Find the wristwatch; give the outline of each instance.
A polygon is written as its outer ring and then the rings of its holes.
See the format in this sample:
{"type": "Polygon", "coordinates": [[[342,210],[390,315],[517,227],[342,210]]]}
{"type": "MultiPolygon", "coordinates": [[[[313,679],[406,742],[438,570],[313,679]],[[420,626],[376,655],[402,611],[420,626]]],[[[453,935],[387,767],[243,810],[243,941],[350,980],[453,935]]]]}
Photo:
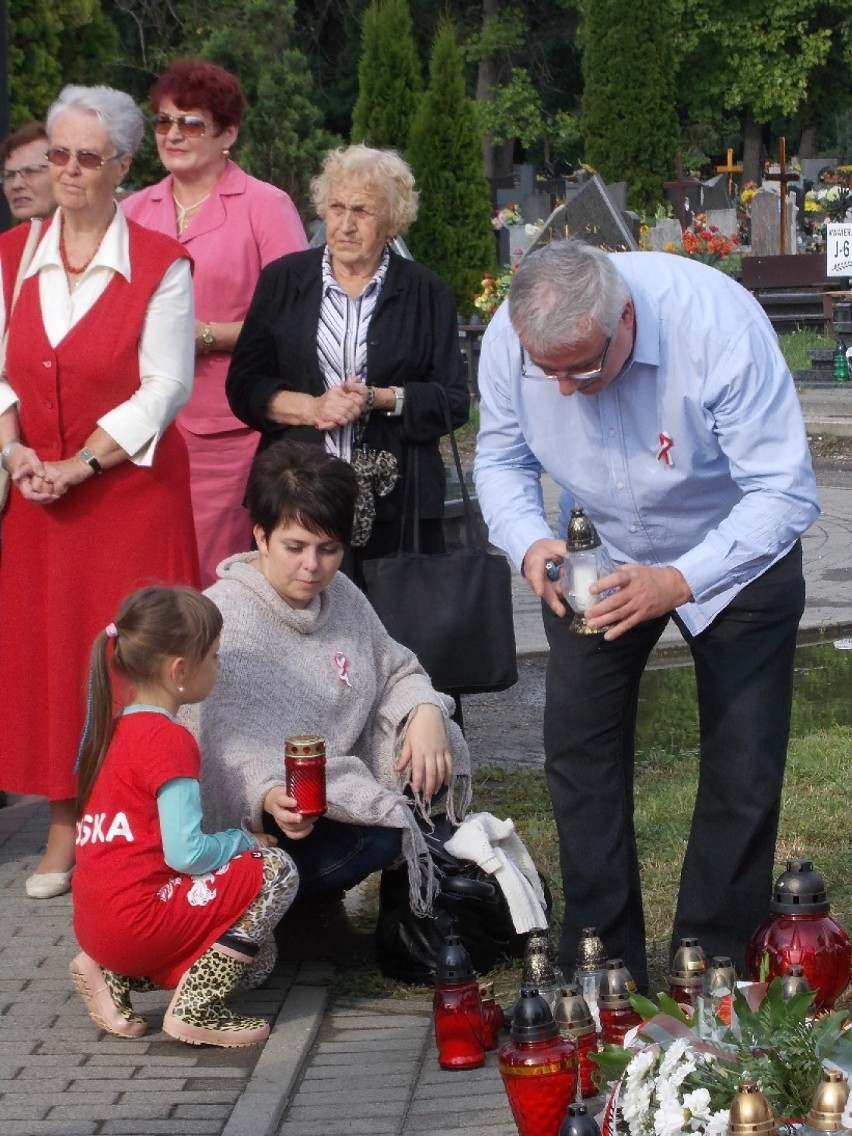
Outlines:
{"type": "Polygon", "coordinates": [[[393,408],[383,412],[386,416],[393,417],[401,417],[403,410],[405,395],[404,387],[394,386],[387,388],[394,393],[395,399],[395,404],[393,408]]]}
{"type": "Polygon", "coordinates": [[[99,475],[103,473],[103,468],[92,450],[86,446],[77,452],[76,457],[91,468],[95,474],[99,475]]]}
{"type": "Polygon", "coordinates": [[[201,340],[203,354],[209,354],[213,349],[215,344],[215,340],[210,322],[205,322],[202,327],[201,340]]]}
{"type": "Polygon", "coordinates": [[[6,442],[0,451],[0,470],[7,471],[8,467],[7,460],[12,448],[16,445],[21,444],[19,438],[13,438],[6,442]]]}

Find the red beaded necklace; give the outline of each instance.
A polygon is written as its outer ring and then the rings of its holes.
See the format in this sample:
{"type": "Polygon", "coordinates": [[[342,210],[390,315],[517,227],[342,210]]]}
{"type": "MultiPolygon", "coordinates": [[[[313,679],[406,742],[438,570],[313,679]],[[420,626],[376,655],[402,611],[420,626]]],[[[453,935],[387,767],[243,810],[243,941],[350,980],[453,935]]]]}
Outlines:
{"type": "Polygon", "coordinates": [[[65,246],[64,231],[64,217],[61,217],[60,224],[59,248],[62,265],[67,274],[72,275],[80,275],[89,267],[100,246],[100,242],[93,252],[83,265],[78,267],[71,264],[68,259],[65,246]]]}

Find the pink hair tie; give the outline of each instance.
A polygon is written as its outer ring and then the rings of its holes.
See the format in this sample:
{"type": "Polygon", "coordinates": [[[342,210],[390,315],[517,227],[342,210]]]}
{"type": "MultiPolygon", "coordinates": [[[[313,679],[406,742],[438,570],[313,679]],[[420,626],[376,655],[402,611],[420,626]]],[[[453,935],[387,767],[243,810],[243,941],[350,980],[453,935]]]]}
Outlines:
{"type": "Polygon", "coordinates": [[[115,640],[118,636],[118,631],[116,625],[113,623],[109,623],[105,629],[105,632],[108,637],[115,640]]]}

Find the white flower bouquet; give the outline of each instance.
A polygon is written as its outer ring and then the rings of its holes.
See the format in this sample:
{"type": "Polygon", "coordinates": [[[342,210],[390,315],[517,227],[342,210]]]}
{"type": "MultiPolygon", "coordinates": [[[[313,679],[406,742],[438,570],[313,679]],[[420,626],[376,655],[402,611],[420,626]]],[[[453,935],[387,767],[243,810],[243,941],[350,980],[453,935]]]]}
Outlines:
{"type": "Polygon", "coordinates": [[[630,1000],[645,1020],[633,1035],[628,1034],[624,1047],[607,1045],[593,1058],[599,1067],[595,1080],[610,1091],[602,1122],[602,1136],[725,1136],[730,1105],[741,1082],[754,1081],[766,1097],[778,1122],[801,1119],[807,1114],[824,1063],[852,1074],[852,1041],[845,1031],[850,1024],[845,1011],[809,1018],[813,993],[797,994],[785,1001],[780,978],[769,984],[743,984],[734,992],[731,1019],[691,1015],[666,995],[659,995],[659,1005],[638,995],[630,1000]]]}

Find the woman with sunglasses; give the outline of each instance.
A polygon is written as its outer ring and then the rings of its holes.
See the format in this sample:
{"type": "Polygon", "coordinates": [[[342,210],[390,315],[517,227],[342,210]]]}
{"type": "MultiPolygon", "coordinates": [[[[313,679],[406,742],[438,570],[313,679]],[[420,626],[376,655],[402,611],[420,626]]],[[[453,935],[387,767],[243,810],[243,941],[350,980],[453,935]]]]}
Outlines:
{"type": "Polygon", "coordinates": [[[58,208],[22,276],[17,299],[13,299],[30,227],[24,224],[0,236],[0,335],[8,328],[6,371],[0,382],[0,461],[11,475],[12,488],[3,520],[3,547],[0,562],[0,789],[48,797],[50,822],[46,850],[25,885],[29,897],[46,899],[69,891],[75,840],[75,759],[84,725],[85,692],[78,679],[86,670],[90,644],[126,594],[151,581],[198,584],[198,570],[191,511],[187,450],[173,420],[192,386],[194,321],[189,259],[177,241],[127,221],[115,204],[115,191],[126,175],[144,131],[143,116],[129,95],[111,88],[68,86],[49,110],[47,158],[58,208]]]}
{"type": "Polygon", "coordinates": [[[177,419],[190,453],[192,495],[203,587],[215,582],[217,564],[227,556],[251,548],[251,524],[242,503],[248,471],[258,443],[258,434],[238,420],[229,409],[224,387],[232,351],[262,268],[277,257],[306,248],[305,232],[293,203],[285,191],[247,175],[229,156],[238,134],[245,101],[237,76],[210,62],[190,59],[179,61],[159,78],[150,95],[158,154],[169,175],[157,184],[130,196],[122,205],[126,215],[151,228],[176,237],[192,257],[196,316],[196,362],[193,395],[177,419]]]}

